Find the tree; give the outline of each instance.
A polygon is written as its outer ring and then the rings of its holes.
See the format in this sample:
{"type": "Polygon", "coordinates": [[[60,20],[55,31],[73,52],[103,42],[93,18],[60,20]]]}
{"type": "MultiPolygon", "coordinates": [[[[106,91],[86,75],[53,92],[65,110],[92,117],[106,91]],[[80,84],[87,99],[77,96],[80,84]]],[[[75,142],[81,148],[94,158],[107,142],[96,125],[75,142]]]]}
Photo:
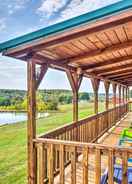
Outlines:
{"type": "Polygon", "coordinates": [[[90,100],[89,93],[85,92],[83,92],[79,94],[79,100],[87,101],[90,100]]]}

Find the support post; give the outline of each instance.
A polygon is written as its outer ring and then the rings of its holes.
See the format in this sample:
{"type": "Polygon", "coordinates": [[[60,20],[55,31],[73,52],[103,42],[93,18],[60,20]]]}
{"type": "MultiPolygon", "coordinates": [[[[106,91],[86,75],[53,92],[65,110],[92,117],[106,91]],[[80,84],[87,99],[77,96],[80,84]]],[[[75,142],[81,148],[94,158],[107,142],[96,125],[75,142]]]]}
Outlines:
{"type": "Polygon", "coordinates": [[[27,69],[28,81],[28,116],[27,130],[28,140],[28,184],[36,184],[37,182],[37,155],[34,143],[33,144],[33,139],[37,138],[36,137],[36,78],[35,63],[33,59],[31,57],[28,61],[28,67],[27,65],[28,71],[27,69]]]}
{"type": "Polygon", "coordinates": [[[122,88],[123,92],[122,90],[122,95],[123,97],[122,96],[123,100],[123,105],[125,103],[124,92],[125,94],[124,85],[122,88]]]}
{"type": "Polygon", "coordinates": [[[117,84],[116,83],[112,83],[113,91],[113,103],[114,109],[116,106],[116,90],[117,84]]]}
{"type": "Polygon", "coordinates": [[[125,95],[126,99],[125,97],[126,104],[127,102],[127,95],[128,87],[126,87],[126,92],[125,90],[126,97],[125,95]]]}
{"type": "Polygon", "coordinates": [[[78,121],[78,93],[81,83],[83,75],[81,74],[76,73],[78,72],[72,72],[69,70],[67,70],[66,73],[70,83],[72,89],[73,95],[73,121],[76,122],[78,121]]]}
{"type": "Polygon", "coordinates": [[[37,184],[37,153],[34,142],[33,141],[36,137],[36,90],[38,89],[39,85],[43,78],[48,68],[47,69],[47,65],[44,65],[40,67],[40,72],[37,77],[36,72],[36,65],[34,60],[32,54],[31,54],[27,61],[27,83],[28,93],[27,97],[28,105],[28,119],[27,128],[27,132],[28,146],[27,144],[28,152],[28,184],[37,184]]]}
{"type": "Polygon", "coordinates": [[[91,81],[94,93],[94,113],[97,114],[98,114],[98,92],[100,81],[100,80],[95,78],[91,78],[91,81]]]}
{"type": "Polygon", "coordinates": [[[109,108],[109,90],[110,82],[108,81],[104,81],[105,93],[105,110],[107,111],[109,108]]]}
{"type": "Polygon", "coordinates": [[[122,102],[121,95],[121,85],[118,86],[119,90],[119,104],[120,106],[122,102]]]}
{"type": "Polygon", "coordinates": [[[129,102],[130,95],[130,91],[128,86],[128,91],[127,95],[128,101],[129,102]]]}

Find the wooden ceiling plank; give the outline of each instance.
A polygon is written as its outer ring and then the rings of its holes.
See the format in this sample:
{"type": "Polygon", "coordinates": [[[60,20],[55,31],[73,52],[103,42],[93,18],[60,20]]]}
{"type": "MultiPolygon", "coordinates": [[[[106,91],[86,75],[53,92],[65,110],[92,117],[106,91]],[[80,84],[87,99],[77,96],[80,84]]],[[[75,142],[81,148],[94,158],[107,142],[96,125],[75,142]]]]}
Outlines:
{"type": "Polygon", "coordinates": [[[119,39],[121,43],[126,42],[128,41],[126,35],[122,26],[120,27],[119,27],[116,29],[115,30],[116,33],[118,38],[119,39]]]}
{"type": "Polygon", "coordinates": [[[112,29],[105,31],[105,33],[109,39],[110,41],[111,39],[112,44],[118,44],[119,42],[119,41],[114,31],[115,30],[110,30],[112,29]]]}
{"type": "Polygon", "coordinates": [[[93,68],[95,70],[101,67],[106,66],[111,66],[109,65],[114,64],[122,62],[126,60],[132,60],[132,55],[128,56],[126,56],[113,59],[112,60],[108,60],[101,62],[93,64],[90,64],[82,67],[84,70],[91,71],[91,67],[93,71],[93,68]]]}
{"type": "Polygon", "coordinates": [[[124,26],[124,28],[126,32],[127,36],[129,40],[132,40],[132,24],[130,24],[126,23],[124,26]]]}
{"type": "Polygon", "coordinates": [[[97,38],[101,41],[99,42],[102,42],[104,46],[105,44],[105,47],[108,47],[112,45],[112,43],[108,36],[104,33],[106,32],[101,32],[103,33],[98,33],[96,34],[97,38]]]}
{"type": "Polygon", "coordinates": [[[126,42],[110,46],[110,47],[100,50],[102,49],[100,49],[87,53],[73,57],[69,58],[70,62],[73,62],[71,63],[76,62],[82,60],[82,63],[84,58],[88,60],[89,58],[97,56],[101,56],[101,55],[110,53],[116,51],[118,51],[125,48],[129,48],[132,47],[132,41],[127,41],[129,42],[126,42]]]}
{"type": "Polygon", "coordinates": [[[105,48],[105,46],[103,42],[99,40],[99,38],[95,35],[89,35],[87,38],[89,41],[93,43],[93,46],[94,44],[97,49],[101,49],[105,48]]]}
{"type": "Polygon", "coordinates": [[[100,31],[103,31],[108,29],[112,29],[125,23],[131,22],[132,15],[131,11],[126,11],[128,12],[125,12],[113,17],[113,16],[103,20],[99,21],[95,22],[97,23],[81,26],[79,27],[81,28],[76,28],[74,29],[63,33],[50,36],[44,39],[40,39],[37,41],[35,41],[32,43],[22,45],[19,47],[14,48],[9,50],[4,53],[4,55],[10,55],[14,53],[15,54],[19,54],[19,52],[26,52],[30,50],[36,51],[50,46],[58,45],[62,45],[62,44],[67,42],[67,41],[75,39],[79,37],[81,38],[82,37],[85,35],[92,34],[94,34],[100,31]]]}

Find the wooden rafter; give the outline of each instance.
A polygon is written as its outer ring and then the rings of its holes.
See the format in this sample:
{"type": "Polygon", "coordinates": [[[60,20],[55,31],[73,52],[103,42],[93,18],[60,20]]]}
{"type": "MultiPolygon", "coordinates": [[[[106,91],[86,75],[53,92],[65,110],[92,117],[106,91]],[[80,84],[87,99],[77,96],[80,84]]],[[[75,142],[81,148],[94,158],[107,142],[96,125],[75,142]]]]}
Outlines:
{"type": "Polygon", "coordinates": [[[116,80],[116,81],[125,79],[130,78],[132,78],[132,74],[130,74],[132,73],[121,76],[117,77],[119,76],[112,78],[112,80],[116,80]]]}
{"type": "Polygon", "coordinates": [[[124,65],[117,66],[113,66],[109,68],[100,70],[93,72],[96,73],[98,76],[98,74],[102,75],[112,73],[114,73],[118,71],[122,71],[128,69],[130,69],[131,68],[132,70],[132,63],[130,63],[126,65],[125,61],[123,64],[124,65]]]}
{"type": "Polygon", "coordinates": [[[85,59],[84,58],[88,60],[89,59],[96,56],[99,56],[111,53],[116,51],[120,51],[119,50],[132,47],[132,41],[128,41],[126,42],[125,42],[114,45],[108,47],[103,49],[98,49],[91,52],[80,55],[73,57],[69,58],[71,64],[72,63],[85,59]]]}
{"type": "Polygon", "coordinates": [[[102,75],[103,77],[112,78],[117,76],[121,76],[125,75],[130,74],[132,73],[132,69],[128,69],[118,72],[113,72],[113,74],[107,75],[102,75]]]}
{"type": "Polygon", "coordinates": [[[127,67],[123,66],[125,67],[121,69],[117,69],[115,71],[113,66],[113,69],[112,69],[109,71],[97,74],[99,76],[103,76],[103,77],[111,75],[120,73],[121,71],[121,73],[124,72],[124,73],[129,71],[132,70],[132,66],[130,67],[131,66],[127,67]]]}
{"type": "Polygon", "coordinates": [[[102,67],[105,68],[103,67],[111,66],[111,65],[120,63],[128,60],[132,60],[132,55],[128,56],[127,56],[116,58],[109,60],[105,60],[105,61],[93,64],[89,64],[82,66],[82,69],[87,71],[88,72],[92,72],[94,70],[102,69],[102,67]]]}

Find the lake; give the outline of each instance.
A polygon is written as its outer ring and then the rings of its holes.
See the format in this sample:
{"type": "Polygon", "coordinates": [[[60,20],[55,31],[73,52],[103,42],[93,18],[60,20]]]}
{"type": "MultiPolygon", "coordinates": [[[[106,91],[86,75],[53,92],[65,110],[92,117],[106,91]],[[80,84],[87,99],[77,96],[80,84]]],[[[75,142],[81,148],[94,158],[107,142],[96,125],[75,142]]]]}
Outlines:
{"type": "MultiPolygon", "coordinates": [[[[0,112],[0,125],[10,124],[23,121],[27,120],[27,113],[20,112],[22,113],[14,112],[0,112]]],[[[45,117],[49,116],[49,113],[38,113],[38,117],[37,118],[45,117]]]]}

